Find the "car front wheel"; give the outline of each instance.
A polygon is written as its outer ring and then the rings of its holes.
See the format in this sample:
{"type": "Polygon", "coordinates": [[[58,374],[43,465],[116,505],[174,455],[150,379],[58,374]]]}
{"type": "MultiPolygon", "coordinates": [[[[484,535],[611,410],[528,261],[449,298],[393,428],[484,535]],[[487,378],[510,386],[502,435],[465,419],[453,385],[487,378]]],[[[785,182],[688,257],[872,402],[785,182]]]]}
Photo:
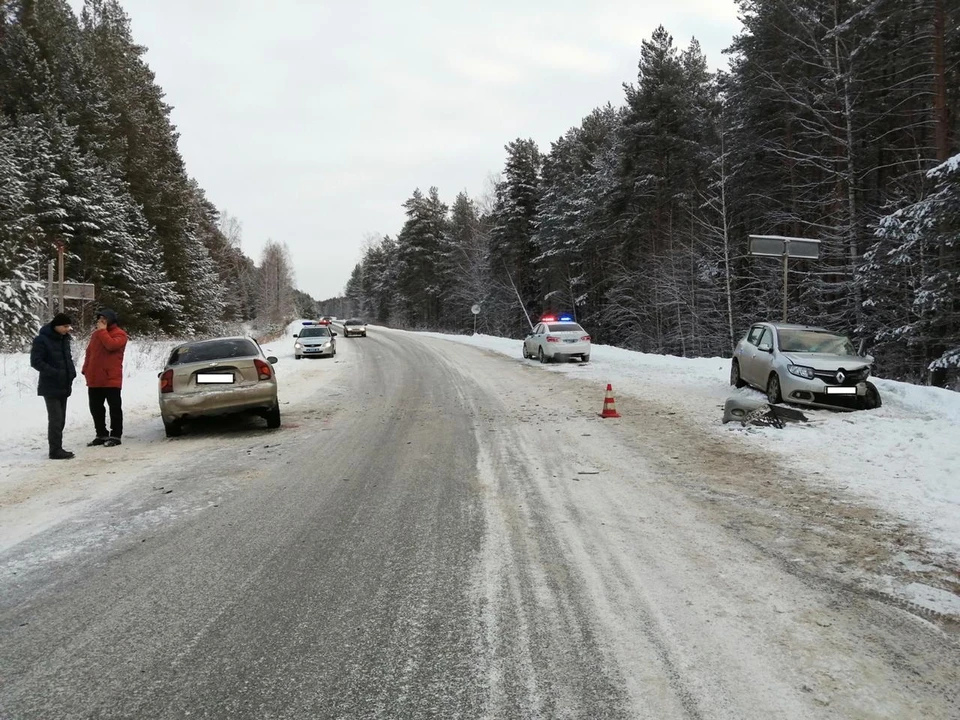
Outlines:
{"type": "Polygon", "coordinates": [[[730,384],[736,388],[741,388],[746,385],[741,376],[739,362],[734,359],[731,365],[730,384]]]}
{"type": "Polygon", "coordinates": [[[872,410],[882,406],[882,401],[878,390],[874,384],[868,381],[866,384],[866,393],[860,400],[859,404],[861,409],[872,410]]]}
{"type": "Polygon", "coordinates": [[[770,404],[777,404],[783,401],[778,374],[772,373],[768,379],[767,390],[767,399],[770,404]]]}

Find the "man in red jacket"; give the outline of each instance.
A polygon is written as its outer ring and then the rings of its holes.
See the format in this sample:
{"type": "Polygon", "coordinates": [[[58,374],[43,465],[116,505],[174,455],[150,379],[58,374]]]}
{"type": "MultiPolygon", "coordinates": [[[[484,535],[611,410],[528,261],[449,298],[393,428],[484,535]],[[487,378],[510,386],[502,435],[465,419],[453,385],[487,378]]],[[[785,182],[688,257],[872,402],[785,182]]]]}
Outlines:
{"type": "Polygon", "coordinates": [[[121,393],[123,373],[123,359],[128,336],[117,324],[117,314],[109,309],[101,309],[97,316],[97,326],[89,341],[82,370],[88,387],[89,405],[97,436],[87,446],[103,445],[109,447],[120,445],[123,428],[121,393]],[[105,401],[109,407],[111,430],[107,433],[105,401]]]}

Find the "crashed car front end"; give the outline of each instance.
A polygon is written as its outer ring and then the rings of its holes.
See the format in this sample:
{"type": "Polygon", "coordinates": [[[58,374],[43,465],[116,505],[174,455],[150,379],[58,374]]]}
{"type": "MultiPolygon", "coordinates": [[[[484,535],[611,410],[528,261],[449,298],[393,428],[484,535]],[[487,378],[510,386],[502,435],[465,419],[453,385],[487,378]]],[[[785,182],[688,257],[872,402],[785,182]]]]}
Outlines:
{"type": "Polygon", "coordinates": [[[823,363],[805,363],[803,358],[784,354],[784,364],[779,374],[781,391],[784,400],[794,403],[822,407],[858,409],[862,407],[869,391],[867,381],[871,373],[871,366],[862,362],[847,363],[840,367],[825,367],[823,363]]]}

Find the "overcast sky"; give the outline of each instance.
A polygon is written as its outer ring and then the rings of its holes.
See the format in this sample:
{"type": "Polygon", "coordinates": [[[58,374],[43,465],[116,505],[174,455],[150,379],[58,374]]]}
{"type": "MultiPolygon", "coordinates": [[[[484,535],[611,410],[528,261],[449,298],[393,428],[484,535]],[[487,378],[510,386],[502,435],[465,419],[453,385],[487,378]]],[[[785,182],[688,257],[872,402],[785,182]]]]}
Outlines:
{"type": "Polygon", "coordinates": [[[696,36],[712,68],[728,67],[723,51],[740,28],[734,0],[489,0],[481,2],[365,0],[121,0],[131,18],[135,40],[148,48],[146,58],[172,107],[186,166],[219,208],[237,216],[243,225],[243,249],[256,260],[267,238],[288,244],[300,288],[319,300],[341,294],[368,234],[397,234],[405,220],[401,205],[415,189],[436,185],[448,205],[462,189],[475,197],[485,192],[489,176],[503,169],[505,143],[518,137],[532,137],[543,150],[596,106],[623,101],[622,83],[636,82],[640,45],[662,23],[682,49],[696,36]]]}

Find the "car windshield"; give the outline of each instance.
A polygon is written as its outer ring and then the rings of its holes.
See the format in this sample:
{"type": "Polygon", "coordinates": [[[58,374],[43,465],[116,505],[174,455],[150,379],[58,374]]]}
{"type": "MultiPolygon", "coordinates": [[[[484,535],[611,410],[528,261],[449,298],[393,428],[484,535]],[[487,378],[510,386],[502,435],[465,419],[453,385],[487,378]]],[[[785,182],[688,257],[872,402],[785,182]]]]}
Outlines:
{"type": "Polygon", "coordinates": [[[258,349],[251,340],[239,339],[221,339],[204,341],[183,345],[176,348],[171,353],[168,364],[170,365],[254,356],[259,355],[258,349]]]}
{"type": "Polygon", "coordinates": [[[349,320],[344,323],[346,325],[362,325],[363,323],[362,321],[356,320],[349,320]]]}
{"type": "Polygon", "coordinates": [[[567,331],[576,332],[584,332],[581,326],[575,323],[560,323],[556,324],[548,324],[548,330],[552,332],[563,332],[567,331]]]}
{"type": "Polygon", "coordinates": [[[851,341],[846,336],[834,333],[810,330],[790,330],[780,329],[779,334],[780,351],[785,352],[799,352],[822,353],[840,355],[856,355],[855,350],[851,341]]]}
{"type": "Polygon", "coordinates": [[[325,327],[316,327],[312,328],[306,328],[301,331],[299,335],[300,338],[311,337],[326,337],[330,336],[330,330],[325,327]]]}

